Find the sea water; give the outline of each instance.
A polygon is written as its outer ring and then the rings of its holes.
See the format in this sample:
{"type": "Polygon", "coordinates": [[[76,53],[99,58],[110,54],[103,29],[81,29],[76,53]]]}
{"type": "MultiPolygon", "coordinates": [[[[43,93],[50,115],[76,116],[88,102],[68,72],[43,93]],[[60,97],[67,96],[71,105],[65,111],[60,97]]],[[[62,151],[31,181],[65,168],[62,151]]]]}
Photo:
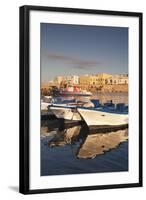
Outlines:
{"type": "MultiPolygon", "coordinates": [[[[94,146],[98,150],[94,149],[94,156],[89,156],[90,150],[92,150],[93,144],[93,137],[91,143],[90,139],[88,144],[87,138],[90,133],[86,129],[86,135],[80,134],[80,136],[68,142],[65,141],[63,136],[67,129],[65,130],[58,131],[58,122],[56,120],[42,121],[42,129],[45,123],[45,127],[47,127],[47,131],[41,132],[40,142],[41,148],[41,173],[40,171],[41,176],[58,175],[92,173],[113,172],[128,171],[128,139],[121,140],[121,138],[116,137],[116,142],[113,146],[111,145],[112,141],[112,136],[115,141],[115,134],[111,135],[113,133],[106,133],[110,136],[109,145],[106,138],[105,143],[107,147],[103,153],[99,153],[99,146],[100,145],[96,146],[96,140],[94,146]],[[80,150],[83,150],[84,156],[79,158],[78,155],[80,150]],[[87,147],[88,151],[87,152],[83,149],[87,147]],[[87,145],[83,146],[86,141],[87,141],[87,145]],[[55,141],[57,137],[57,142],[55,141]]],[[[99,93],[91,97],[95,99],[99,99],[101,103],[105,103],[107,101],[111,100],[115,103],[124,103],[128,104],[128,93],[99,93]]],[[[105,133],[100,135],[100,137],[98,132],[97,137],[102,141],[105,133]]],[[[117,136],[120,136],[119,132],[116,132],[117,136]]],[[[68,99],[72,99],[75,97],[68,97],[68,99]]],[[[82,100],[81,97],[78,97],[78,100],[82,100]]],[[[100,148],[105,146],[101,145],[100,148]]],[[[96,135],[94,134],[94,135],[96,139],[96,135]]]]}

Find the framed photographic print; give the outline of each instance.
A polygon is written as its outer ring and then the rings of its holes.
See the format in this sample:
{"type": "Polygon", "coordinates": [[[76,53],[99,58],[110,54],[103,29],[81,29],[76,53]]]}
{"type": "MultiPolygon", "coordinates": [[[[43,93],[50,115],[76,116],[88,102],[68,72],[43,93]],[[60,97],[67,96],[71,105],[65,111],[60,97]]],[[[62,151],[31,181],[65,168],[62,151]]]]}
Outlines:
{"type": "Polygon", "coordinates": [[[20,9],[20,192],[24,194],[41,193],[103,189],[131,187],[138,187],[142,186],[142,13],[132,12],[110,11],[82,9],[33,6],[22,6],[20,9]]]}

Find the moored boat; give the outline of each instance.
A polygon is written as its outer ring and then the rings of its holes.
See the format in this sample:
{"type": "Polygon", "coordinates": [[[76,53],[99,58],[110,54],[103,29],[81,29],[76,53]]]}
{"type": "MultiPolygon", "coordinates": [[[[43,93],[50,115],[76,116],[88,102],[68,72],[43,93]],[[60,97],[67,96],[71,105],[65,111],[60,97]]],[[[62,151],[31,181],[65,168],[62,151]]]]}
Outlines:
{"type": "Polygon", "coordinates": [[[44,96],[43,95],[42,100],[47,103],[51,103],[52,101],[52,96],[44,96]]]}
{"type": "Polygon", "coordinates": [[[127,125],[128,125],[128,114],[122,114],[118,112],[108,112],[101,109],[84,108],[77,108],[77,110],[84,120],[88,126],[93,126],[114,127],[121,127],[127,125]]]}
{"type": "Polygon", "coordinates": [[[79,113],[77,112],[76,107],[77,106],[64,106],[52,105],[50,106],[49,107],[49,108],[57,118],[61,118],[69,120],[73,120],[77,121],[75,120],[79,121],[82,120],[82,119],[79,113]]]}
{"type": "Polygon", "coordinates": [[[47,111],[48,109],[48,105],[49,107],[50,103],[42,102],[41,103],[41,111],[47,111]]]}
{"type": "Polygon", "coordinates": [[[84,93],[83,91],[77,92],[64,91],[60,91],[60,93],[58,93],[62,96],[92,96],[92,93],[90,92],[85,91],[84,93]]]}
{"type": "Polygon", "coordinates": [[[83,119],[82,118],[80,114],[78,113],[77,108],[78,107],[90,107],[90,108],[94,107],[94,105],[91,101],[87,100],[89,101],[83,102],[84,101],[80,102],[66,104],[62,105],[64,104],[53,104],[49,106],[49,108],[54,114],[57,118],[63,118],[69,120],[75,120],[79,121],[83,119]]]}
{"type": "Polygon", "coordinates": [[[41,102],[41,111],[46,110],[48,110],[49,106],[54,106],[63,107],[68,105],[69,104],[61,103],[51,103],[41,102]]]}
{"type": "Polygon", "coordinates": [[[68,86],[68,87],[62,90],[60,90],[59,95],[64,96],[92,96],[92,93],[88,91],[84,90],[80,90],[77,86],[68,86]]]}

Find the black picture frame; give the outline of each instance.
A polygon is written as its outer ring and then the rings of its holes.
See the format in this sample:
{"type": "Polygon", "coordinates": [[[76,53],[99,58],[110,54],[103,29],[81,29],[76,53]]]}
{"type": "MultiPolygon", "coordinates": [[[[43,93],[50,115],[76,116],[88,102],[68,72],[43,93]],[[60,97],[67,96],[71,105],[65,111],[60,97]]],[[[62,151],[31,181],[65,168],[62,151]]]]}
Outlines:
{"type": "Polygon", "coordinates": [[[19,150],[20,160],[19,189],[20,193],[24,194],[45,193],[59,192],[76,191],[90,190],[107,189],[120,188],[141,187],[142,185],[142,127],[142,13],[134,12],[111,11],[99,10],[80,9],[70,8],[65,8],[61,7],[59,8],[55,7],[33,6],[27,6],[29,5],[20,7],[20,25],[19,23],[20,31],[20,132],[19,136],[20,140],[19,150]],[[29,168],[29,158],[30,160],[29,151],[29,129],[30,125],[29,120],[29,111],[30,113],[29,104],[29,87],[30,83],[29,76],[29,62],[30,58],[29,51],[29,41],[30,43],[29,33],[30,29],[29,28],[30,22],[29,24],[30,12],[33,10],[48,12],[56,11],[57,12],[77,13],[92,14],[97,14],[118,16],[122,16],[137,17],[139,18],[139,182],[137,183],[107,185],[72,187],[65,188],[43,189],[39,189],[31,190],[29,187],[29,179],[30,175],[29,168]]]}

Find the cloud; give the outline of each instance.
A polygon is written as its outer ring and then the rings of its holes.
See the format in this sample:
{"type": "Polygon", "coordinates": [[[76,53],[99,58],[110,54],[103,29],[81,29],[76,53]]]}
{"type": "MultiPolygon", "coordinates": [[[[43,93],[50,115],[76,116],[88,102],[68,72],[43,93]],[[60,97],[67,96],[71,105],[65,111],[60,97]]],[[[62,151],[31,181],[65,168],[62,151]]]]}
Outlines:
{"type": "Polygon", "coordinates": [[[74,67],[78,68],[79,69],[83,69],[91,67],[95,67],[100,63],[94,60],[91,60],[83,59],[79,57],[76,57],[63,54],[59,52],[48,52],[47,55],[48,58],[52,60],[63,62],[66,64],[70,64],[74,67]]]}

